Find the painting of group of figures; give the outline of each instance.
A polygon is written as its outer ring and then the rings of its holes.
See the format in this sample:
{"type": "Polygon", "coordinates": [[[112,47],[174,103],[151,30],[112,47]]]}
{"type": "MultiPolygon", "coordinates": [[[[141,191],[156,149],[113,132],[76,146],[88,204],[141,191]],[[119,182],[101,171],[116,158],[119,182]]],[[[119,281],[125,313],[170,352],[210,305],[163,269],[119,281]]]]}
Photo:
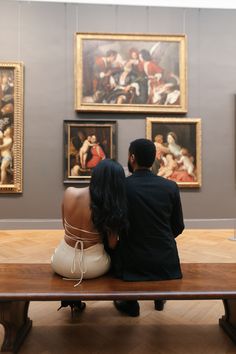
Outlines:
{"type": "Polygon", "coordinates": [[[22,102],[23,94],[23,69],[21,63],[0,63],[0,167],[1,171],[0,178],[0,192],[22,192],[22,146],[23,112],[22,102]]]}
{"type": "Polygon", "coordinates": [[[76,51],[77,55],[76,64],[76,109],[80,110],[93,111],[100,110],[104,111],[155,112],[186,112],[186,101],[185,36],[130,35],[108,34],[83,34],[77,33],[76,38],[76,51]]]}
{"type": "Polygon", "coordinates": [[[106,158],[116,159],[116,121],[95,121],[81,121],[77,122],[73,121],[64,121],[64,143],[65,149],[64,162],[64,181],[70,183],[86,182],[91,176],[92,171],[97,165],[101,161],[106,158]]]}
{"type": "Polygon", "coordinates": [[[153,141],[156,147],[156,157],[152,169],[155,174],[177,182],[180,187],[201,187],[201,119],[169,118],[147,118],[147,123],[146,127],[147,133],[147,138],[153,141]]]}

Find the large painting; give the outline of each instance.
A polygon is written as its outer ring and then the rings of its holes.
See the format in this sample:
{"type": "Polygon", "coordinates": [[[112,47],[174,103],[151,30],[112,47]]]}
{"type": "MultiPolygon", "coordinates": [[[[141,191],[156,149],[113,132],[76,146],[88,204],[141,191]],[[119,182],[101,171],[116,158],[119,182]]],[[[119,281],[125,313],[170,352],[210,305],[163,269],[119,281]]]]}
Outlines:
{"type": "Polygon", "coordinates": [[[23,150],[23,64],[19,62],[0,62],[0,167],[1,171],[0,186],[0,193],[22,193],[22,172],[23,156],[22,158],[23,150]]]}
{"type": "Polygon", "coordinates": [[[147,138],[153,141],[156,147],[157,152],[155,161],[152,167],[153,172],[157,175],[175,181],[181,187],[201,187],[201,120],[198,118],[147,118],[146,123],[146,134],[147,138]]]}
{"type": "Polygon", "coordinates": [[[186,35],[153,35],[121,34],[94,34],[76,33],[76,57],[75,66],[76,98],[75,109],[83,111],[148,112],[169,112],[182,113],[187,111],[186,84],[186,35]]]}
{"type": "Polygon", "coordinates": [[[66,120],[64,123],[64,183],[80,183],[89,182],[93,168],[101,161],[106,158],[116,159],[116,121],[78,121],[80,122],[66,120]]]}

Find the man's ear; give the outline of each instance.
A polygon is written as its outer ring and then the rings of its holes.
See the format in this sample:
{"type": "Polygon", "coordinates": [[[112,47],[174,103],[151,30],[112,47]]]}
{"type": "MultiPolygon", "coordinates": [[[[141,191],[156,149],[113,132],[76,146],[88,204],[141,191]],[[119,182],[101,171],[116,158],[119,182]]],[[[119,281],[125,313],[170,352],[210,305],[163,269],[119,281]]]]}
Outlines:
{"type": "Polygon", "coordinates": [[[136,159],[135,160],[135,155],[133,154],[131,154],[130,157],[131,162],[134,163],[135,163],[136,159]]]}

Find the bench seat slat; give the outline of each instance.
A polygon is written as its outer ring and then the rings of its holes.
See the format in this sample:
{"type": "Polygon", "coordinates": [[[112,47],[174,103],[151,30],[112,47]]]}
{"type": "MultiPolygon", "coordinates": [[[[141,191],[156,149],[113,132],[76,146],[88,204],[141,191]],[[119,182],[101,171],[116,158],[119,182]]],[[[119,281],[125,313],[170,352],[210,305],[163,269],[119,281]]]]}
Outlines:
{"type": "Polygon", "coordinates": [[[236,264],[228,263],[213,264],[187,263],[181,265],[183,273],[183,279],[159,281],[133,282],[125,282],[107,275],[91,280],[85,280],[75,289],[73,281],[65,281],[59,276],[54,274],[49,264],[9,264],[0,264],[0,300],[3,301],[9,300],[50,301],[66,299],[99,300],[130,299],[142,299],[147,300],[156,298],[175,299],[231,299],[236,298],[236,264]]]}

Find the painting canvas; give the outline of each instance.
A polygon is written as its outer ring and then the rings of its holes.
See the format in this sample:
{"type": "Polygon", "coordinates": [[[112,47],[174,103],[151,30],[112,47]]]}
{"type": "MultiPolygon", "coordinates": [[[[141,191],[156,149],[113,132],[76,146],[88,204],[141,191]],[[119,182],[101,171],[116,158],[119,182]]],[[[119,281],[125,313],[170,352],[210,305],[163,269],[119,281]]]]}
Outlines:
{"type": "Polygon", "coordinates": [[[22,193],[22,168],[23,158],[22,154],[23,150],[23,72],[23,64],[16,62],[0,62],[0,167],[1,171],[0,188],[0,193],[22,193]]]}
{"type": "Polygon", "coordinates": [[[186,86],[186,35],[164,35],[110,34],[76,33],[76,52],[75,69],[76,97],[75,109],[82,111],[151,112],[171,112],[182,113],[187,111],[186,86]]]}
{"type": "Polygon", "coordinates": [[[147,118],[146,123],[146,137],[154,142],[157,151],[156,158],[152,167],[152,171],[157,175],[161,176],[174,181],[181,187],[201,187],[201,122],[200,118],[147,118]]]}
{"type": "Polygon", "coordinates": [[[116,121],[78,121],[80,122],[66,120],[64,123],[64,182],[69,183],[88,182],[91,177],[92,170],[94,169],[99,162],[106,158],[116,159],[116,121]]]}

